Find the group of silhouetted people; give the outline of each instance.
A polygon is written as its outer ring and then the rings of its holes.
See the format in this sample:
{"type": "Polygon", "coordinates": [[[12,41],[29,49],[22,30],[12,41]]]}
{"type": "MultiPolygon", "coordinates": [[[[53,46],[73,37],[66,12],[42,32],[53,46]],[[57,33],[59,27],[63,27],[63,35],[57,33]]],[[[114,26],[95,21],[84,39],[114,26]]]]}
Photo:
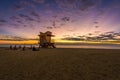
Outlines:
{"type": "MultiPolygon", "coordinates": [[[[24,44],[23,48],[20,44],[19,46],[14,45],[10,45],[10,50],[20,50],[25,51],[27,48],[26,47],[24,44]]],[[[30,50],[34,51],[39,51],[39,48],[35,48],[37,47],[30,45],[32,46],[27,49],[32,49],[30,50]]]]}

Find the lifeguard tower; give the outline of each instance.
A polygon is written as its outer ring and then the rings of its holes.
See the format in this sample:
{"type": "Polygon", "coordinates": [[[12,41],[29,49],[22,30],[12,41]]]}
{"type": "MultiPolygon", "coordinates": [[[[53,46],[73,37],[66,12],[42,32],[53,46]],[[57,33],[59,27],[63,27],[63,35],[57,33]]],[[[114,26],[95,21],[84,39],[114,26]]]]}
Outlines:
{"type": "Polygon", "coordinates": [[[53,47],[51,48],[56,48],[53,41],[52,41],[51,37],[54,37],[54,35],[52,35],[52,32],[48,31],[44,33],[42,32],[40,32],[39,36],[38,34],[39,38],[39,47],[46,48],[53,47]]]}

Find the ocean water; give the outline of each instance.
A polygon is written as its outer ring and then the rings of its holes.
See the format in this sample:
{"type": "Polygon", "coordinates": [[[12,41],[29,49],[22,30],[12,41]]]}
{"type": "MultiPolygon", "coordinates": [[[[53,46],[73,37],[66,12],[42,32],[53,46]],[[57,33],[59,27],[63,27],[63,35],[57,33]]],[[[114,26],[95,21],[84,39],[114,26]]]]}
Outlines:
{"type": "Polygon", "coordinates": [[[96,44],[98,45],[90,44],[80,44],[82,45],[78,44],[80,45],[57,45],[58,48],[81,48],[85,49],[83,48],[88,49],[86,48],[95,49],[120,49],[120,45],[106,44],[98,44],[100,45],[96,44]]]}
{"type": "MultiPolygon", "coordinates": [[[[83,48],[88,49],[86,48],[95,49],[120,49],[120,45],[114,44],[60,44],[56,45],[58,44],[54,45],[58,48],[81,48],[85,49],[83,48]]],[[[0,47],[9,47],[11,45],[0,45],[0,47]]],[[[31,45],[25,45],[27,47],[30,47],[31,45]]],[[[38,45],[32,45],[33,46],[38,47],[38,45]]],[[[21,45],[21,46],[25,46],[23,45],[21,45]]],[[[19,46],[18,44],[17,47],[19,46]]],[[[13,46],[14,46],[14,45],[13,44],[13,46]]]]}

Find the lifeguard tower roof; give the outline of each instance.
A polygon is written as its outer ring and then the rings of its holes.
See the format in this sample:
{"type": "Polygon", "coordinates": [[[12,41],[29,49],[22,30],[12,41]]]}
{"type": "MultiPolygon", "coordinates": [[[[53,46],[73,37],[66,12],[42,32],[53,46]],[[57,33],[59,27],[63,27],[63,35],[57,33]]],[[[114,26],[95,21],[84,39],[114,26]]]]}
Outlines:
{"type": "Polygon", "coordinates": [[[40,35],[37,36],[43,36],[44,35],[54,37],[56,35],[52,35],[52,32],[48,31],[44,32],[46,33],[40,32],[40,35]]]}

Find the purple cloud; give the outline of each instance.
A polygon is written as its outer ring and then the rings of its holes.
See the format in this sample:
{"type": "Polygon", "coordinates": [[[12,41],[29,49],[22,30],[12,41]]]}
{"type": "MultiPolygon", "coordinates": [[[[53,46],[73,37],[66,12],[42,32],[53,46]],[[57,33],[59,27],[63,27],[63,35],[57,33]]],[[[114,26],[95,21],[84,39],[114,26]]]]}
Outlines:
{"type": "Polygon", "coordinates": [[[35,2],[40,3],[44,3],[46,1],[44,0],[32,0],[35,2]]]}

